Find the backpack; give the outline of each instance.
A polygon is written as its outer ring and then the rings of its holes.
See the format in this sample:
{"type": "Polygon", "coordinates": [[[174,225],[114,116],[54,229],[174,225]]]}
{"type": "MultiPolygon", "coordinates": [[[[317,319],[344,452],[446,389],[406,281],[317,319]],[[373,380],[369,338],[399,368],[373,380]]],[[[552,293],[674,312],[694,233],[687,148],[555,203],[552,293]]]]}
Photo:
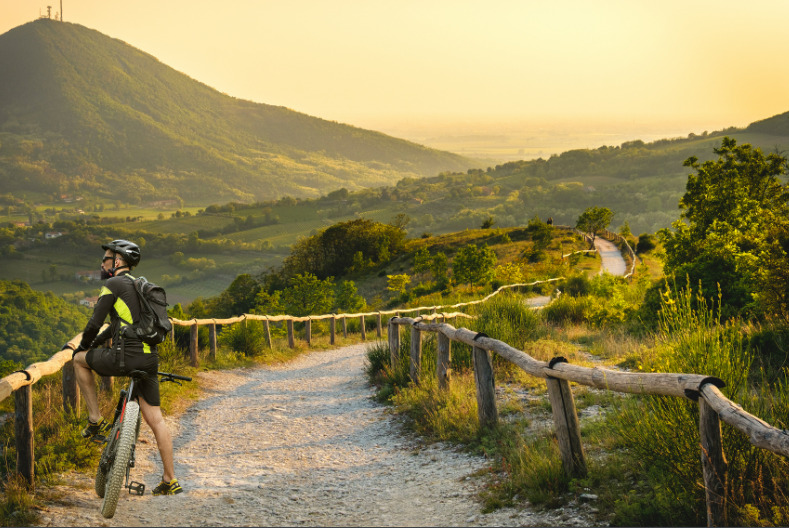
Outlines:
{"type": "Polygon", "coordinates": [[[163,342],[172,329],[172,325],[167,314],[167,304],[165,291],[162,287],[150,282],[144,277],[131,278],[140,303],[140,320],[135,324],[131,324],[123,329],[124,335],[137,338],[149,346],[157,345],[163,342]]]}

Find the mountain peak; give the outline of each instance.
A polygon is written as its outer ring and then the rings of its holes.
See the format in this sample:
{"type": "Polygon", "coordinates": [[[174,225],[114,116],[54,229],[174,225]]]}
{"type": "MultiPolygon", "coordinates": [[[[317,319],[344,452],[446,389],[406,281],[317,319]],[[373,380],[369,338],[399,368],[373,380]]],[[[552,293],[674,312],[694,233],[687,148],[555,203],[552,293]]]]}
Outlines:
{"type": "Polygon", "coordinates": [[[0,36],[0,71],[5,72],[0,87],[0,182],[8,190],[50,194],[65,190],[132,203],[176,195],[191,203],[215,203],[222,200],[264,200],[283,196],[312,197],[343,187],[350,190],[392,184],[404,177],[424,177],[448,170],[464,170],[474,164],[471,160],[375,132],[321,119],[280,107],[233,98],[190,78],[126,43],[77,24],[42,19],[15,28],[0,36]]]}

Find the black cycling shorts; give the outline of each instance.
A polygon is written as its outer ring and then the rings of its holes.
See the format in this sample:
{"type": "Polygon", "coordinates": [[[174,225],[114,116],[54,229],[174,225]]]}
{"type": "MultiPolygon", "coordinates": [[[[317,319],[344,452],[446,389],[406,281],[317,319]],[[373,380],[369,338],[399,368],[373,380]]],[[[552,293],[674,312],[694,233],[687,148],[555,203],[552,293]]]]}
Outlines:
{"type": "Polygon", "coordinates": [[[124,359],[125,367],[122,372],[119,366],[119,358],[120,350],[109,348],[95,348],[87,351],[86,362],[93,371],[103,376],[127,376],[131,370],[140,370],[150,373],[148,377],[135,384],[133,397],[142,396],[149,405],[160,406],[160,400],[158,370],[158,354],[127,351],[124,359]]]}

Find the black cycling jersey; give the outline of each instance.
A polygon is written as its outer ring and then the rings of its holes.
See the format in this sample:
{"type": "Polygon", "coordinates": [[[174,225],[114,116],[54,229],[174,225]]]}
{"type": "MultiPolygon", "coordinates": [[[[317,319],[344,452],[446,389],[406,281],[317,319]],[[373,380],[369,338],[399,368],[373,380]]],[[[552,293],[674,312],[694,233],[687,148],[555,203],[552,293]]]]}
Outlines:
{"type": "MultiPolygon", "coordinates": [[[[107,280],[101,291],[92,315],[83,332],[80,349],[86,350],[99,346],[111,336],[113,343],[120,343],[120,329],[139,320],[140,316],[140,309],[139,300],[130,274],[124,271],[118,275],[107,280]],[[109,314],[110,318],[110,327],[99,335],[97,334],[109,314]]],[[[126,352],[149,353],[156,352],[156,348],[143,343],[139,339],[132,337],[124,337],[126,352]]]]}

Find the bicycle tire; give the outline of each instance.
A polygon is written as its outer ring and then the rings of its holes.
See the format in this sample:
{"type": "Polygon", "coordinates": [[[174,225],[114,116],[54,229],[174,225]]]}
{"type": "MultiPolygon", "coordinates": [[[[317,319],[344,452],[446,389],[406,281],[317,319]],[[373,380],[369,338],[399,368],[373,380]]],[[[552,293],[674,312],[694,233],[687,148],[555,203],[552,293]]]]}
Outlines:
{"type": "Polygon", "coordinates": [[[133,446],[136,441],[136,436],[140,411],[138,402],[131,401],[126,404],[123,420],[120,427],[120,434],[115,444],[116,448],[115,458],[106,475],[107,480],[101,510],[102,517],[112,518],[115,513],[120,492],[125,480],[133,446]]]}
{"type": "MultiPolygon", "coordinates": [[[[105,491],[107,479],[107,471],[102,470],[101,464],[98,464],[94,485],[95,491],[99,498],[103,498],[105,494],[105,491]]],[[[112,448],[111,443],[108,442],[105,446],[102,452],[102,458],[104,455],[105,451],[112,448]]]]}

